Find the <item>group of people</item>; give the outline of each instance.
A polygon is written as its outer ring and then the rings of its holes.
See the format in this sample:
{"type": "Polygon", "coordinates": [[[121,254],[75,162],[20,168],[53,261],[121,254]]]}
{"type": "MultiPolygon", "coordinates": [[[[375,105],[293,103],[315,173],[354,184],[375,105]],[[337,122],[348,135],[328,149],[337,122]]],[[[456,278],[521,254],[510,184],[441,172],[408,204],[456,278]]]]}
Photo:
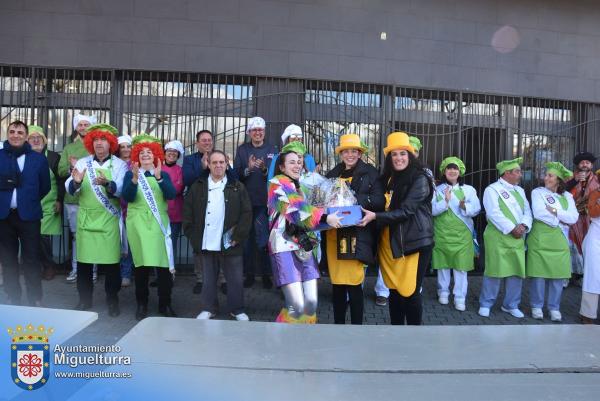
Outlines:
{"type": "Polygon", "coordinates": [[[454,308],[466,311],[468,274],[483,249],[485,264],[478,314],[488,318],[504,281],[506,295],[500,309],[519,319],[525,316],[520,308],[523,279],[528,279],[532,318],[543,319],[545,304],[552,321],[561,321],[560,304],[563,287],[570,278],[584,276],[580,316],[585,324],[596,318],[600,288],[600,187],[593,171],[594,155],[584,152],[575,156],[575,174],[558,162],[547,163],[542,186],[533,190],[529,201],[520,185],[522,157],[497,163],[499,179],[484,190],[483,205],[488,223],[483,234],[485,248],[479,245],[473,219],[482,209],[476,189],[464,183],[465,163],[457,157],[446,157],[439,166],[439,179],[419,161],[420,141],[400,131],[387,135],[382,173],[362,159],[368,148],[357,134],[343,134],[335,151],[341,161],[324,177],[342,179],[352,191],[363,213],[358,225],[344,225],[344,216],[308,202],[308,189],[318,165],[307,151],[300,126],[290,125],[283,131],[281,152],[265,141],[265,121],[260,117],[250,118],[245,130],[250,140],[239,147],[232,164],[228,155],[214,148],[212,132],[204,129],[196,134],[196,152],[186,157],[180,141],[170,141],[164,147],[159,139],[143,133],[131,138],[107,124],[97,124],[94,117],[79,114],[72,123],[77,138],[59,154],[48,150],[43,128],[18,121],[11,122],[0,155],[0,261],[9,303],[21,303],[18,256],[20,247],[29,305],[41,305],[42,294],[41,277],[51,279],[54,274],[50,236],[61,234],[63,216],[72,234],[72,268],[66,280],[77,283],[79,298],[76,309],[87,310],[93,306],[93,288],[98,268],[104,271],[106,300],[110,317],[120,315],[118,292],[134,280],[138,321],[148,316],[149,285],[158,287],[158,313],[170,317],[176,316],[171,299],[178,240],[183,232],[193,249],[197,282],[192,291],[201,295],[199,319],[210,319],[218,313],[218,283],[227,296],[227,310],[237,321],[247,321],[243,291],[261,277],[263,288],[281,287],[285,303],[275,321],[291,323],[317,323],[319,270],[326,269],[331,279],[334,322],[343,325],[349,308],[351,324],[362,324],[364,313],[363,287],[367,265],[378,265],[377,304],[388,304],[391,324],[422,324],[422,282],[429,266],[436,270],[438,302],[449,304],[451,280],[454,308]]]}

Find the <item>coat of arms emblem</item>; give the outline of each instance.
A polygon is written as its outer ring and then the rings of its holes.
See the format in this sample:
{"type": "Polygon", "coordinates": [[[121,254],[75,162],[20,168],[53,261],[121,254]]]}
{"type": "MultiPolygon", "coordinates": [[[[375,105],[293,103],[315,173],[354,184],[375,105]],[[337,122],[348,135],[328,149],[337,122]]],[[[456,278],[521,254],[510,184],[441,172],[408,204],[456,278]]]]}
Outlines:
{"type": "Polygon", "coordinates": [[[13,382],[18,386],[27,390],[35,390],[46,384],[49,378],[50,366],[50,356],[48,338],[54,331],[51,327],[47,329],[41,325],[36,328],[31,323],[25,327],[19,325],[15,329],[9,328],[8,333],[11,337],[11,374],[13,382]]]}

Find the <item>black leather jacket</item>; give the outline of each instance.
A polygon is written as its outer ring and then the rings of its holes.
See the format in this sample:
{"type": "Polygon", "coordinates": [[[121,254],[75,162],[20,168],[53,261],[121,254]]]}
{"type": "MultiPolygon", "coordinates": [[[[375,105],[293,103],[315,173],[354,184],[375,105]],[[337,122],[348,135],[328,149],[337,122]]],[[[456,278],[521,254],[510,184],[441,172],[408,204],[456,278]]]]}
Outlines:
{"type": "Polygon", "coordinates": [[[378,227],[390,226],[390,240],[393,257],[397,258],[417,252],[423,248],[433,246],[433,224],[431,208],[431,201],[433,193],[431,179],[423,169],[410,168],[403,174],[409,174],[401,180],[395,179],[396,183],[393,187],[393,192],[389,210],[375,214],[378,227]]]}
{"type": "MultiPolygon", "coordinates": [[[[378,172],[376,168],[369,164],[359,160],[353,172],[352,179],[350,186],[354,193],[359,204],[364,208],[375,212],[384,210],[385,204],[385,199],[378,172]]],[[[365,227],[348,227],[343,230],[351,231],[350,235],[357,235],[355,258],[360,261],[366,264],[371,264],[375,263],[375,254],[376,248],[375,244],[376,230],[376,225],[373,222],[365,227]]],[[[339,177],[344,170],[345,165],[341,162],[331,170],[325,177],[332,178],[339,177]]],[[[323,251],[322,258],[326,259],[326,251],[323,251]]],[[[322,243],[325,244],[325,235],[323,235],[322,243]]],[[[326,250],[326,245],[323,245],[323,250],[326,250]]]]}

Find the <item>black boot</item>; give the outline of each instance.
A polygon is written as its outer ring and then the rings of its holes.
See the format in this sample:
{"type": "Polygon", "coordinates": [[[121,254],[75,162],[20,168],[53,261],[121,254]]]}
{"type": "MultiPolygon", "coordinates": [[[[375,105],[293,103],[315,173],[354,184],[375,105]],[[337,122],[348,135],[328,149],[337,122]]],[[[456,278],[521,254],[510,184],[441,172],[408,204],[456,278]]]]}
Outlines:
{"type": "Polygon", "coordinates": [[[177,317],[177,315],[170,305],[159,306],[159,313],[165,317],[177,317]]]}
{"type": "Polygon", "coordinates": [[[116,317],[120,315],[120,311],[118,298],[116,296],[114,297],[107,298],[108,312],[109,316],[114,317],[116,317]]]}
{"type": "Polygon", "coordinates": [[[271,278],[267,275],[263,275],[262,280],[262,284],[264,289],[270,289],[274,286],[273,285],[271,278]]]}
{"type": "Polygon", "coordinates": [[[136,320],[140,321],[141,320],[147,317],[148,312],[147,307],[147,305],[143,304],[138,304],[137,306],[136,315],[135,313],[136,320]]]}
{"type": "Polygon", "coordinates": [[[90,300],[89,302],[80,300],[78,304],[75,306],[75,310],[84,311],[90,310],[92,307],[92,303],[90,300]]]}
{"type": "Polygon", "coordinates": [[[244,288],[248,288],[252,287],[255,281],[255,279],[254,275],[247,275],[243,283],[244,288]]]}

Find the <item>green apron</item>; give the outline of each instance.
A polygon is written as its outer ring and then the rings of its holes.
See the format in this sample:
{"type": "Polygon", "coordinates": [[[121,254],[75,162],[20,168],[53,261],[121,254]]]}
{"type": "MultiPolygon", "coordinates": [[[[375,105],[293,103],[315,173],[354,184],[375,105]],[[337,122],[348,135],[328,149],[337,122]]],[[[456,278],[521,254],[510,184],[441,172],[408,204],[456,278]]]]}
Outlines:
{"type": "MultiPolygon", "coordinates": [[[[472,234],[463,221],[449,208],[443,213],[434,217],[434,242],[435,244],[432,255],[432,267],[435,269],[446,269],[450,268],[462,271],[471,271],[474,267],[474,250],[472,234]]],[[[464,200],[464,192],[460,188],[453,191],[459,200],[464,200]]],[[[437,200],[440,202],[442,197],[436,192],[437,200]]]]}
{"type": "MultiPolygon", "coordinates": [[[[570,252],[568,242],[560,226],[555,227],[551,227],[539,220],[534,220],[532,229],[527,238],[527,277],[534,277],[552,279],[566,279],[571,277],[571,263],[570,252]]],[[[568,209],[568,200],[563,196],[559,196],[559,202],[564,211],[568,209]]]]}
{"type": "Polygon", "coordinates": [[[54,207],[55,203],[57,200],[57,187],[55,177],[55,175],[51,169],[49,169],[51,185],[51,188],[48,194],[42,199],[41,204],[43,215],[41,222],[41,235],[60,235],[62,230],[62,221],[60,212],[55,214],[54,207]]]}
{"type": "MultiPolygon", "coordinates": [[[[126,223],[127,235],[130,251],[132,254],[135,267],[158,267],[169,268],[169,262],[165,245],[165,237],[162,232],[144,197],[140,186],[138,185],[136,196],[133,202],[128,203],[126,223]]],[[[153,176],[145,176],[148,183],[153,192],[156,203],[159,209],[162,222],[165,227],[169,226],[169,218],[167,212],[168,206],[156,178],[153,176]]]]}
{"type": "MultiPolygon", "coordinates": [[[[121,250],[119,218],[108,212],[96,197],[92,189],[87,173],[85,173],[79,193],[79,208],[77,218],[76,246],[77,250],[77,260],[82,263],[101,264],[115,264],[120,262],[121,250]]],[[[112,179],[111,169],[95,168],[96,175],[100,169],[108,180],[112,179]]],[[[120,209],[118,198],[108,198],[116,208],[120,209]]],[[[105,187],[100,187],[102,192],[106,195],[105,187]]]]}
{"type": "MultiPolygon", "coordinates": [[[[488,222],[484,232],[485,254],[485,268],[484,275],[490,277],[503,278],[512,276],[525,277],[525,243],[524,238],[516,239],[510,234],[505,235],[496,228],[492,223],[488,222]]],[[[504,216],[517,225],[516,219],[499,195],[498,200],[500,209],[504,216]]],[[[523,211],[525,201],[517,191],[510,191],[517,201],[523,211]]]]}

